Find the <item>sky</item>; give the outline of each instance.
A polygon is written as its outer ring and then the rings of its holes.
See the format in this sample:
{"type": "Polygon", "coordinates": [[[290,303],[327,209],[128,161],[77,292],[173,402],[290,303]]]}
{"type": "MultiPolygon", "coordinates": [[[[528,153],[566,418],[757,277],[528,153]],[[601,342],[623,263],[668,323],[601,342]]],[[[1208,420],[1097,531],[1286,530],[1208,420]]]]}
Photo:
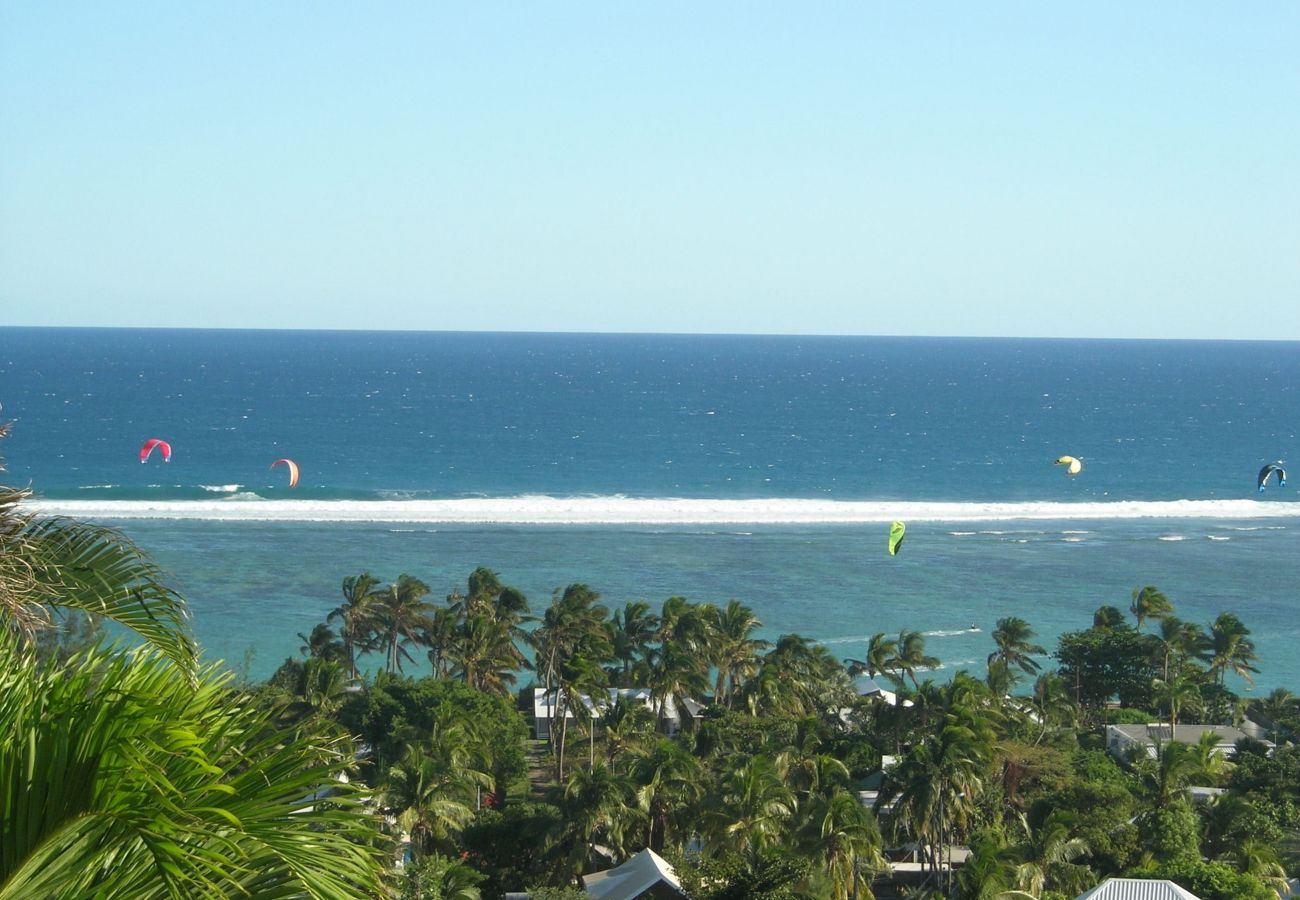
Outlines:
{"type": "Polygon", "coordinates": [[[1168,2],[1071,4],[737,3],[127,3],[0,4],[0,324],[13,325],[1300,339],[1300,4],[1168,2]]]}

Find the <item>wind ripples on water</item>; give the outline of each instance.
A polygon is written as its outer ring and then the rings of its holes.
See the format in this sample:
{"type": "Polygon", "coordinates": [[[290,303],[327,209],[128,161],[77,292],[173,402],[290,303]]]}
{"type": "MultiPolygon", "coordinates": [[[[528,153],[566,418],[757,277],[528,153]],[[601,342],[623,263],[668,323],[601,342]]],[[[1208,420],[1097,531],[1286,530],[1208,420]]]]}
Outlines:
{"type": "MultiPolygon", "coordinates": [[[[562,497],[533,495],[496,498],[409,500],[266,499],[251,491],[237,491],[217,500],[39,500],[29,503],[40,512],[105,519],[167,519],[331,522],[459,523],[464,524],[637,524],[641,525],[856,524],[885,523],[897,518],[912,522],[971,522],[1029,520],[1074,521],[1078,520],[1193,519],[1243,520],[1300,518],[1300,503],[1221,500],[990,503],[942,502],[838,501],[791,498],[759,499],[696,499],[607,496],[562,497]]],[[[1163,540],[1182,540],[1181,535],[1166,535],[1163,540]]]]}

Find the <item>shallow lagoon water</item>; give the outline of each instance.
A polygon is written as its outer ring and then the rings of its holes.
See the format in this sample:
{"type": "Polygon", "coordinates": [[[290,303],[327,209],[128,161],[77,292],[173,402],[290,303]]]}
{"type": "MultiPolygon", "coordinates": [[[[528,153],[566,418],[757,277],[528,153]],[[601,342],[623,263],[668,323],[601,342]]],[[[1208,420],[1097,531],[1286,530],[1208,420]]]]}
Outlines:
{"type": "Polygon", "coordinates": [[[1251,695],[1300,684],[1300,620],[1295,609],[1300,593],[1300,522],[1192,520],[944,523],[913,524],[900,556],[890,558],[884,549],[887,530],[877,526],[754,526],[740,528],[597,526],[533,527],[170,521],[135,521],[118,523],[165,567],[191,603],[194,630],[207,655],[241,665],[251,648],[250,675],[261,678],[298,650],[297,632],[306,633],[339,603],[342,578],[367,570],[386,580],[407,572],[423,579],[439,598],[463,586],[471,569],[485,564],[526,593],[535,613],[546,607],[552,591],[574,582],[587,582],[612,608],[634,599],[657,605],[673,594],[716,603],[736,598],[755,608],[768,638],[793,631],[824,642],[838,657],[861,657],[872,632],[926,631],[928,649],[945,663],[937,678],[963,667],[982,672],[996,619],[1013,614],[1028,620],[1050,651],[1060,633],[1089,626],[1094,609],[1106,603],[1126,610],[1132,588],[1154,583],[1172,599],[1179,617],[1207,624],[1222,610],[1235,611],[1254,632],[1262,669],[1251,695]]]}

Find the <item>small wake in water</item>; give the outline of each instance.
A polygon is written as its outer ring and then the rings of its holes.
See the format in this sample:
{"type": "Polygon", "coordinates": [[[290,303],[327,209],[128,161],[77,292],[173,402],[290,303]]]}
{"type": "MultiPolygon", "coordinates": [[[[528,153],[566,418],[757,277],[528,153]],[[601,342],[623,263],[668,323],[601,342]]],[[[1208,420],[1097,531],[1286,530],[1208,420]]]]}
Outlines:
{"type": "MultiPolygon", "coordinates": [[[[948,637],[979,634],[982,630],[977,627],[970,627],[958,629],[942,629],[920,632],[924,637],[948,637]]],[[[860,635],[858,636],[847,636],[818,639],[817,642],[823,645],[834,645],[859,643],[868,644],[874,635],[860,635]]],[[[894,637],[891,633],[886,637],[894,637]]]]}
{"type": "Polygon", "coordinates": [[[1168,542],[1180,542],[1186,540],[1186,535],[1176,535],[1163,535],[1158,537],[1158,540],[1168,542]]]}
{"type": "MultiPolygon", "coordinates": [[[[382,500],[368,499],[266,499],[235,484],[227,496],[216,500],[138,499],[126,500],[36,500],[29,504],[41,512],[110,519],[241,519],[284,521],[500,524],[627,525],[884,524],[898,518],[911,522],[1008,522],[1018,520],[1076,521],[1209,518],[1225,520],[1300,518],[1300,503],[1241,500],[1207,500],[1009,503],[838,501],[792,498],[752,499],[637,498],[616,495],[568,497],[536,495],[490,498],[382,500]],[[235,499],[250,501],[233,505],[227,501],[235,499]]],[[[990,535],[1043,534],[1048,532],[997,530],[990,535]]],[[[204,486],[225,492],[231,485],[204,486]]]]}

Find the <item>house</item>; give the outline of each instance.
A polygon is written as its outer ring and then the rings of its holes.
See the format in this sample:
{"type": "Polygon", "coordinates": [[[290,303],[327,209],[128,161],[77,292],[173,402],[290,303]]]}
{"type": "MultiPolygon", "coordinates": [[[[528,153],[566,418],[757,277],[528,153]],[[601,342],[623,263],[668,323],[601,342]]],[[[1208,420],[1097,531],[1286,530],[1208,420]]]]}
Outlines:
{"type": "Polygon", "coordinates": [[[686,896],[671,866],[651,850],[647,848],[634,855],[621,865],[615,868],[582,876],[583,887],[588,894],[601,900],[677,900],[686,896]]]}
{"type": "MultiPolygon", "coordinates": [[[[1246,733],[1232,726],[1193,724],[1180,724],[1172,728],[1166,723],[1152,723],[1143,725],[1109,725],[1106,729],[1106,748],[1115,758],[1123,758],[1136,748],[1143,747],[1149,757],[1156,757],[1156,745],[1171,742],[1197,745],[1205,733],[1215,734],[1215,753],[1225,755],[1233,752],[1236,742],[1247,737],[1246,733]]],[[[1273,744],[1264,741],[1271,751],[1273,744]]]]}
{"type": "MultiPolygon", "coordinates": [[[[557,691],[548,692],[543,688],[534,688],[533,707],[533,725],[534,737],[539,740],[549,740],[552,723],[558,715],[560,705],[557,691]]],[[[582,698],[588,718],[598,718],[600,714],[591,703],[590,699],[584,696],[582,698]]],[[[564,719],[575,719],[574,710],[567,706],[564,710],[564,719]]]]}
{"type": "MultiPolygon", "coordinates": [[[[659,715],[662,728],[670,735],[676,733],[683,724],[695,722],[703,716],[705,709],[704,705],[690,698],[683,698],[680,707],[673,697],[664,697],[659,715]]],[[[585,715],[598,720],[608,706],[620,699],[637,703],[655,712],[656,701],[649,688],[608,688],[606,697],[599,707],[588,695],[580,695],[580,699],[586,711],[585,715]]],[[[559,705],[557,692],[534,687],[533,706],[533,735],[540,740],[548,740],[552,722],[558,715],[559,705]]],[[[575,716],[573,708],[565,708],[564,717],[572,720],[575,716]]]]}
{"type": "Polygon", "coordinates": [[[1201,900],[1198,897],[1171,881],[1158,879],[1120,878],[1111,878],[1094,888],[1078,896],[1075,900],[1201,900]]]}
{"type": "MultiPolygon", "coordinates": [[[[898,701],[896,693],[883,689],[873,678],[864,678],[857,683],[857,694],[862,697],[875,697],[892,706],[896,706],[898,701]]],[[[904,701],[904,705],[911,706],[911,701],[904,701]]]]}

